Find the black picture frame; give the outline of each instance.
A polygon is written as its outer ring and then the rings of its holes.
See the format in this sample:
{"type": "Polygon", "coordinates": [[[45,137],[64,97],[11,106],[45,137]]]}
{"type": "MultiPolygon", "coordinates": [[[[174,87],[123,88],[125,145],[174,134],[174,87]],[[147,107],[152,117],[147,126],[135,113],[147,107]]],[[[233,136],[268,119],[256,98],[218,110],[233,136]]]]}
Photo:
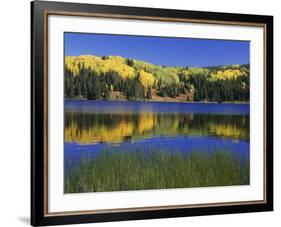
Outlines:
{"type": "Polygon", "coordinates": [[[100,5],[56,2],[35,1],[31,3],[31,118],[31,224],[35,226],[97,222],[118,221],[144,219],[164,218],[207,215],[236,213],[266,211],[273,211],[273,16],[224,13],[193,11],[163,9],[100,5]],[[264,127],[265,139],[265,175],[266,179],[265,184],[265,201],[262,203],[254,203],[213,206],[199,206],[188,208],[167,207],[166,209],[138,209],[130,211],[103,212],[99,213],[84,212],[78,213],[48,214],[47,209],[45,190],[47,186],[46,175],[47,162],[46,151],[48,146],[46,137],[48,133],[48,81],[46,76],[47,66],[47,39],[46,41],[47,23],[46,18],[50,15],[73,15],[88,16],[92,14],[99,14],[103,17],[108,17],[129,18],[151,20],[166,20],[175,19],[178,21],[192,20],[195,24],[204,21],[207,23],[230,24],[237,24],[242,23],[250,25],[255,24],[263,24],[265,29],[265,80],[265,91],[264,96],[265,104],[264,108],[265,112],[265,123],[264,127]]]}

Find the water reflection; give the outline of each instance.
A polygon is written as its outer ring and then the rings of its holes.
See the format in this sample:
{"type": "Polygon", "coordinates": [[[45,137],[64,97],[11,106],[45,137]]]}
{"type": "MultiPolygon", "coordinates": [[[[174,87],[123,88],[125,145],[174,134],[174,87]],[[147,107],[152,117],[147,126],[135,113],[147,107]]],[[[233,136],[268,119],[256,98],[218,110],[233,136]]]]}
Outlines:
{"type": "Polygon", "coordinates": [[[141,139],[165,136],[175,137],[180,136],[211,136],[236,140],[249,140],[249,115],[230,115],[218,114],[214,115],[210,114],[178,113],[156,113],[150,112],[128,113],[94,113],[88,112],[66,111],[65,114],[65,142],[75,142],[79,144],[108,143],[119,143],[127,141],[133,141],[141,139]]]}
{"type": "Polygon", "coordinates": [[[160,103],[130,102],[115,102],[67,100],[65,104],[65,132],[64,155],[64,168],[65,174],[64,189],[66,193],[75,192],[109,191],[145,189],[191,187],[234,185],[240,185],[249,184],[249,105],[217,104],[160,103]]]}

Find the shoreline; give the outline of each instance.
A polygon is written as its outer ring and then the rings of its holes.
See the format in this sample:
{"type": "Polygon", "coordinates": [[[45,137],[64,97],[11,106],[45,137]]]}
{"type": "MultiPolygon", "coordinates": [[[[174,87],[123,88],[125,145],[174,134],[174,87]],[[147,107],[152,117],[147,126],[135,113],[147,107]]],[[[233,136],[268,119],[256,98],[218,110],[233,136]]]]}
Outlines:
{"type": "Polygon", "coordinates": [[[213,102],[197,101],[199,102],[193,101],[172,101],[166,100],[168,101],[150,100],[135,100],[111,99],[99,99],[93,100],[95,99],[76,98],[64,98],[64,101],[101,101],[118,102],[137,102],[154,103],[177,103],[194,104],[248,104],[249,106],[250,102],[238,102],[240,101],[232,102],[227,101],[225,102],[213,102]]]}

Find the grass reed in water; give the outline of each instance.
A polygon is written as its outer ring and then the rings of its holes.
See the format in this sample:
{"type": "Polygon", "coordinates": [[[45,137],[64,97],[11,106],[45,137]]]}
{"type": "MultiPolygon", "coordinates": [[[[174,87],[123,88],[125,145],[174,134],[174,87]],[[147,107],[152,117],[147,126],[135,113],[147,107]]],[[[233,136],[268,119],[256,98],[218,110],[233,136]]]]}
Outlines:
{"type": "Polygon", "coordinates": [[[70,164],[67,172],[65,176],[65,193],[99,192],[133,190],[158,189],[199,187],[241,185],[249,185],[249,160],[240,161],[233,155],[231,151],[223,150],[213,150],[212,152],[202,151],[195,151],[186,154],[178,152],[167,152],[154,150],[152,151],[144,151],[140,149],[134,152],[124,151],[104,151],[94,157],[84,157],[80,159],[76,165],[70,164]]]}

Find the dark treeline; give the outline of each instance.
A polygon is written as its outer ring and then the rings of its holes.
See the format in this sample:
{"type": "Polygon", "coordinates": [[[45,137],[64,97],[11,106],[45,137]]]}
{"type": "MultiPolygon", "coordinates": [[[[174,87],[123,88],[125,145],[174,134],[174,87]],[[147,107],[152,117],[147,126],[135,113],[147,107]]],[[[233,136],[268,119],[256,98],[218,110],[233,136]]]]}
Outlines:
{"type": "MultiPolygon", "coordinates": [[[[187,101],[231,102],[236,101],[249,101],[249,75],[241,75],[235,78],[229,79],[211,79],[210,76],[202,75],[196,75],[182,76],[179,72],[179,83],[170,83],[172,84],[163,83],[160,79],[156,81],[152,87],[146,88],[138,79],[138,75],[134,78],[129,78],[123,79],[118,73],[113,71],[102,74],[98,74],[82,67],[79,74],[74,76],[69,70],[65,69],[65,98],[82,98],[98,100],[102,99],[106,100],[110,99],[110,93],[114,91],[121,92],[129,100],[137,100],[152,99],[152,90],[155,90],[159,96],[176,98],[180,94],[192,94],[191,96],[187,95],[187,101]]],[[[217,69],[214,67],[209,69],[213,71],[217,69]]]]}
{"type": "Polygon", "coordinates": [[[211,81],[213,80],[207,80],[207,78],[203,76],[190,76],[190,84],[193,84],[195,89],[194,94],[194,101],[200,101],[205,100],[214,102],[233,101],[249,101],[249,76],[242,75],[234,79],[220,80],[211,81]]]}
{"type": "Polygon", "coordinates": [[[110,91],[117,91],[121,92],[125,94],[127,99],[143,99],[149,97],[149,93],[150,89],[146,92],[146,90],[142,84],[136,79],[128,79],[124,80],[115,72],[109,72],[101,75],[97,75],[97,74],[86,69],[82,69],[80,75],[74,76],[70,71],[66,70],[65,73],[65,97],[70,98],[79,97],[96,100],[101,99],[110,99],[110,91]]]}

